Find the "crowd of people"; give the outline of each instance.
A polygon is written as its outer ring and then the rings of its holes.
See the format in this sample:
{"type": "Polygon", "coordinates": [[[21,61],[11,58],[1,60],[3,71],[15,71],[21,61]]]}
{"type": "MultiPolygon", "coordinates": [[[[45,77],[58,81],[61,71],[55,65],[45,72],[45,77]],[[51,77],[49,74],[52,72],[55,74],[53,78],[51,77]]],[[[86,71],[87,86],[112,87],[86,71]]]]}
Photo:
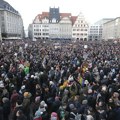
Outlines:
{"type": "Polygon", "coordinates": [[[0,120],[120,120],[120,42],[104,41],[39,41],[28,41],[20,40],[18,41],[2,41],[0,49],[0,120]]]}

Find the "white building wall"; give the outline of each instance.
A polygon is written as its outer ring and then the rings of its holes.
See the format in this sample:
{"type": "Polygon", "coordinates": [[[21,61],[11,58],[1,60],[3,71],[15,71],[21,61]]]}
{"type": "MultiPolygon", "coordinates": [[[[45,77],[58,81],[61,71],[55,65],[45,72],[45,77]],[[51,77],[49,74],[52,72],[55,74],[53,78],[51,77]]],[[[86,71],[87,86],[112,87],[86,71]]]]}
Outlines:
{"type": "Polygon", "coordinates": [[[49,35],[50,39],[60,38],[59,37],[60,30],[59,32],[60,28],[60,27],[58,23],[51,23],[53,24],[49,24],[49,35]]]}
{"type": "Polygon", "coordinates": [[[103,28],[102,25],[98,25],[94,24],[95,25],[90,25],[88,33],[88,40],[92,40],[90,41],[97,40],[102,40],[102,32],[103,28]]]}
{"type": "Polygon", "coordinates": [[[106,40],[115,39],[115,23],[113,19],[112,21],[108,22],[103,25],[103,39],[106,40]]]}
{"type": "Polygon", "coordinates": [[[120,39],[120,18],[119,17],[115,19],[104,24],[103,27],[103,39],[106,40],[111,40],[109,39],[113,40],[116,39],[120,39]]]}
{"type": "Polygon", "coordinates": [[[87,40],[88,38],[88,32],[89,26],[83,15],[80,13],[77,18],[72,28],[72,38],[74,39],[83,40],[87,40]]]}
{"type": "Polygon", "coordinates": [[[1,11],[3,16],[2,15],[3,19],[2,17],[3,20],[1,24],[2,24],[2,30],[3,28],[2,32],[8,35],[6,36],[9,37],[21,37],[22,39],[23,35],[23,22],[21,16],[14,13],[7,11],[3,10],[1,11]],[[4,24],[4,28],[3,26],[4,24]]]}
{"type": "Polygon", "coordinates": [[[61,33],[59,33],[61,40],[62,38],[65,39],[71,39],[72,37],[72,23],[69,18],[66,17],[62,19],[59,24],[60,24],[60,31],[59,32],[61,33]]]}
{"type": "Polygon", "coordinates": [[[1,30],[2,18],[2,12],[0,10],[0,41],[2,41],[1,30]]]}
{"type": "Polygon", "coordinates": [[[45,20],[44,18],[41,22],[36,19],[36,20],[33,24],[33,38],[42,39],[48,39],[49,37],[49,20],[45,18],[45,20]]]}

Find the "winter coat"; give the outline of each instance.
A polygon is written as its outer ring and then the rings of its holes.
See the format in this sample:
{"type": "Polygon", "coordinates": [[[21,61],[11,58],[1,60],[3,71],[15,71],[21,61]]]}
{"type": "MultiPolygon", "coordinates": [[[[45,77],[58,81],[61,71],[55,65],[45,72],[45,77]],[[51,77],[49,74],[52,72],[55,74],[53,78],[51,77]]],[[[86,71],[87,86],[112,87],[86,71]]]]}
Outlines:
{"type": "Polygon", "coordinates": [[[0,120],[4,120],[3,117],[3,109],[1,105],[0,107],[0,120]]]}
{"type": "Polygon", "coordinates": [[[27,120],[27,119],[25,115],[22,115],[18,117],[17,116],[17,120],[27,120]]]}
{"type": "Polygon", "coordinates": [[[17,120],[17,118],[16,114],[18,110],[22,110],[23,112],[23,106],[22,105],[18,105],[17,108],[16,106],[11,116],[11,119],[13,120],[17,120]]]}
{"type": "Polygon", "coordinates": [[[10,105],[9,101],[3,104],[3,114],[4,120],[8,120],[10,112],[10,105]]]}

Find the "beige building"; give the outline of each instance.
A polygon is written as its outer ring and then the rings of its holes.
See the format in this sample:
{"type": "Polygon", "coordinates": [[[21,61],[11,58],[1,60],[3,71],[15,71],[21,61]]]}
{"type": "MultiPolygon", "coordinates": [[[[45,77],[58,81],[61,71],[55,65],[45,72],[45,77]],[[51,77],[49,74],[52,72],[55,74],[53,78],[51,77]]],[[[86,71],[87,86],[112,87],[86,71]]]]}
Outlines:
{"type": "Polygon", "coordinates": [[[14,9],[10,4],[3,0],[0,0],[0,16],[1,20],[0,18],[1,30],[2,38],[6,39],[11,38],[22,38],[23,36],[24,31],[23,26],[23,21],[20,14],[19,13],[19,12],[14,9]]]}
{"type": "Polygon", "coordinates": [[[88,23],[85,19],[85,18],[81,12],[77,17],[75,23],[73,24],[72,31],[72,37],[73,39],[82,40],[88,40],[88,33],[89,27],[88,23]]]}
{"type": "Polygon", "coordinates": [[[72,28],[72,24],[71,17],[71,13],[61,13],[60,16],[61,19],[59,23],[59,35],[60,39],[67,39],[65,40],[70,39],[72,38],[72,30],[71,32],[72,28]]]}
{"type": "Polygon", "coordinates": [[[88,30],[89,26],[82,13],[81,13],[77,16],[72,16],[72,14],[70,13],[60,13],[59,8],[51,8],[50,7],[49,12],[42,12],[42,14],[37,15],[34,20],[32,24],[29,27],[29,38],[36,39],[45,39],[62,40],[69,40],[73,39],[84,40],[88,40],[88,30]]]}
{"type": "Polygon", "coordinates": [[[118,17],[108,22],[103,24],[103,39],[106,40],[111,40],[120,39],[120,17],[118,17]]]}

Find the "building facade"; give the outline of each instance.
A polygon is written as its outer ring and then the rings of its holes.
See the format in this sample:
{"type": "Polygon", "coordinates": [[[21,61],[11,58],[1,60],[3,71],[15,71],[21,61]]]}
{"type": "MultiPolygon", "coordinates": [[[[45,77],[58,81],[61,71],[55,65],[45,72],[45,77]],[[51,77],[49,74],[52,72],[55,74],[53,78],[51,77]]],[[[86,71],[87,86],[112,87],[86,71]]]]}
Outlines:
{"type": "Polygon", "coordinates": [[[48,12],[44,12],[41,14],[37,15],[33,22],[32,27],[30,27],[34,29],[30,31],[34,32],[32,34],[32,38],[35,39],[48,39],[49,37],[49,18],[48,20],[49,16],[48,12]]]}
{"type": "Polygon", "coordinates": [[[17,38],[22,38],[23,36],[24,30],[23,25],[23,21],[18,11],[17,11],[8,3],[3,0],[0,0],[0,13],[1,21],[0,19],[1,24],[0,22],[1,26],[1,30],[2,38],[4,38],[4,39],[16,37],[17,38]]]}
{"type": "Polygon", "coordinates": [[[101,20],[92,25],[90,25],[88,35],[88,40],[94,41],[95,40],[102,40],[103,38],[103,24],[107,22],[112,20],[114,18],[105,18],[101,20]]]}
{"type": "Polygon", "coordinates": [[[76,39],[83,40],[87,40],[88,34],[88,23],[86,22],[84,17],[80,15],[78,16],[72,16],[71,13],[60,13],[59,8],[51,8],[50,7],[49,12],[42,12],[42,14],[37,15],[34,20],[29,29],[29,34],[32,30],[32,38],[35,39],[63,39],[68,40],[73,38],[76,39]],[[81,21],[82,21],[82,23],[78,23],[81,21]],[[77,30],[80,29],[80,31],[77,30]],[[30,29],[32,28],[33,30],[30,29]],[[79,33],[79,37],[78,35],[79,33]]]}
{"type": "Polygon", "coordinates": [[[71,15],[70,17],[69,15],[60,19],[62,20],[59,22],[59,35],[60,39],[63,39],[68,40],[72,38],[72,30],[71,32],[72,28],[72,23],[70,19],[71,15]]]}
{"type": "Polygon", "coordinates": [[[102,40],[102,31],[103,29],[101,25],[93,24],[95,25],[90,25],[88,35],[88,40],[92,41],[95,40],[102,40]]]}
{"type": "Polygon", "coordinates": [[[103,28],[103,39],[106,40],[115,40],[120,39],[120,17],[118,17],[108,22],[104,23],[103,28]]]}
{"type": "Polygon", "coordinates": [[[88,32],[89,26],[86,20],[85,19],[85,18],[81,12],[77,17],[75,22],[72,27],[72,37],[73,39],[82,40],[86,40],[84,41],[88,40],[88,32]]]}

